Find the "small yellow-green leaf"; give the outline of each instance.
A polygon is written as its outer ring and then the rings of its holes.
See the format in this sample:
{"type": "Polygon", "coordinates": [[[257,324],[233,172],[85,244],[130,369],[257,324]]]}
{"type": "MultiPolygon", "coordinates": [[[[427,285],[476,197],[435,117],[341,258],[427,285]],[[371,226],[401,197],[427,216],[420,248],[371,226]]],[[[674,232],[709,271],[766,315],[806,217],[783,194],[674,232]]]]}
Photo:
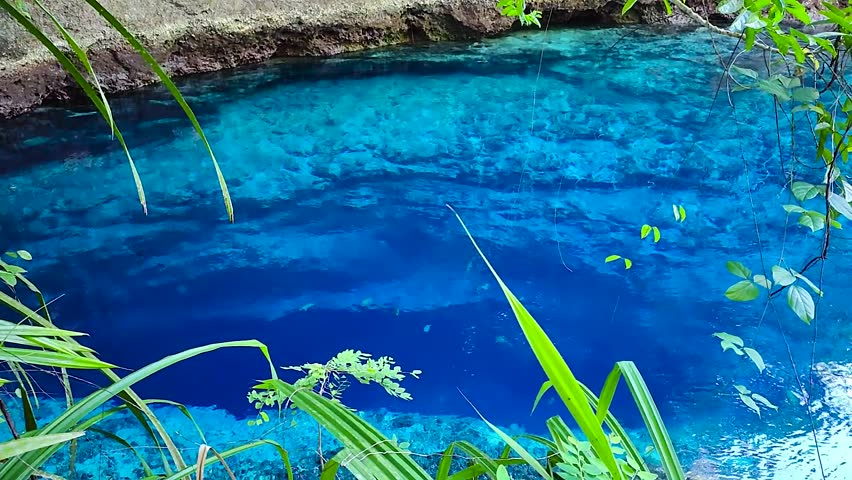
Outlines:
{"type": "Polygon", "coordinates": [[[655,226],[654,228],[653,226],[654,242],[656,243],[660,241],[661,236],[659,228],[655,226]]]}
{"type": "Polygon", "coordinates": [[[743,280],[733,285],[725,292],[725,296],[732,301],[744,302],[753,300],[759,296],[760,292],[755,284],[749,280],[743,280]]]}
{"type": "Polygon", "coordinates": [[[770,289],[772,286],[772,282],[763,275],[755,275],[753,278],[754,283],[766,289],[770,289]]]}
{"type": "Polygon", "coordinates": [[[726,261],[726,267],[729,272],[738,277],[748,280],[751,276],[752,272],[741,263],[736,261],[726,261]]]}
{"type": "Polygon", "coordinates": [[[755,350],[746,346],[743,350],[747,356],[748,356],[762,374],[765,368],[765,364],[763,360],[761,355],[755,350]]]}
{"type": "Polygon", "coordinates": [[[739,396],[742,402],[748,407],[760,416],[760,409],[759,407],[752,398],[744,394],[740,394],[739,396]]]}
{"type": "Polygon", "coordinates": [[[28,251],[24,250],[19,250],[15,253],[22,259],[26,261],[31,261],[33,257],[32,256],[28,251]]]}
{"type": "Polygon", "coordinates": [[[742,347],[744,344],[743,340],[739,337],[734,335],[723,332],[717,332],[712,335],[718,338],[721,340],[730,342],[735,345],[742,347]]]}
{"type": "Polygon", "coordinates": [[[613,261],[617,260],[621,258],[619,255],[611,255],[607,257],[606,256],[605,263],[609,263],[613,261]]]}
{"type": "Polygon", "coordinates": [[[646,238],[651,231],[652,227],[650,225],[646,224],[641,227],[640,238],[642,239],[646,238]]]}
{"type": "Polygon", "coordinates": [[[632,260],[628,259],[629,258],[624,258],[625,269],[628,269],[632,268],[633,263],[632,260]]]}

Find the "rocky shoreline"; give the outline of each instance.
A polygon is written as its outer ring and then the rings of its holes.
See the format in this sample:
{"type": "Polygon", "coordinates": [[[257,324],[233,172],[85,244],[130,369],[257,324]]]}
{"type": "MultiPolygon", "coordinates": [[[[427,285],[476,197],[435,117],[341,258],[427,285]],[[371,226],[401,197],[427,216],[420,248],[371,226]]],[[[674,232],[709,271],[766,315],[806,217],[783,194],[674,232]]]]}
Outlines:
{"type": "MultiPolygon", "coordinates": [[[[179,75],[220,70],[285,56],[324,56],[383,46],[447,40],[471,40],[503,34],[517,27],[512,20],[500,16],[492,0],[157,0],[145,2],[126,0],[110,0],[103,3],[141,39],[170,74],[179,75]]],[[[0,13],[0,118],[16,116],[46,102],[72,98],[81,94],[70,78],[44,48],[6,13],[0,13]]],[[[44,2],[87,51],[102,84],[108,92],[124,91],[156,82],[156,78],[141,58],[125,43],[81,0],[53,0],[44,2]]],[[[544,0],[530,3],[545,12],[554,25],[600,25],[626,23],[682,23],[683,18],[666,18],[658,0],[641,0],[626,18],[621,16],[622,3],[603,0],[544,0]]],[[[48,32],[54,32],[46,16],[33,10],[34,20],[48,32]]]]}

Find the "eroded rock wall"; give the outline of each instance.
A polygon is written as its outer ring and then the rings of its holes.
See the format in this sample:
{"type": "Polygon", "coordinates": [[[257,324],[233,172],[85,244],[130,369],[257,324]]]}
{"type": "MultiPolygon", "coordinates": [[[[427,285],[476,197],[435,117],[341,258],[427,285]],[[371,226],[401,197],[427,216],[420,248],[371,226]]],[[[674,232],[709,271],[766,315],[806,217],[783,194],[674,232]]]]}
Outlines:
{"type": "MultiPolygon", "coordinates": [[[[169,73],[177,75],[218,70],[261,61],[278,56],[330,55],[367,48],[421,41],[468,40],[501,34],[513,28],[513,21],[500,16],[492,0],[104,0],[103,4],[140,37],[169,73]]],[[[9,117],[23,112],[49,99],[63,99],[77,92],[72,81],[43,47],[4,11],[0,16],[0,117],[9,117]]],[[[103,85],[108,91],[126,90],[157,81],[149,68],[83,0],[44,0],[44,4],[53,12],[89,53],[103,85]]],[[[577,22],[588,23],[658,22],[663,18],[660,1],[643,0],[626,19],[620,15],[621,3],[604,0],[542,0],[531,5],[542,10],[555,23],[577,22]]],[[[50,32],[54,32],[46,16],[30,7],[36,22],[50,32]]]]}

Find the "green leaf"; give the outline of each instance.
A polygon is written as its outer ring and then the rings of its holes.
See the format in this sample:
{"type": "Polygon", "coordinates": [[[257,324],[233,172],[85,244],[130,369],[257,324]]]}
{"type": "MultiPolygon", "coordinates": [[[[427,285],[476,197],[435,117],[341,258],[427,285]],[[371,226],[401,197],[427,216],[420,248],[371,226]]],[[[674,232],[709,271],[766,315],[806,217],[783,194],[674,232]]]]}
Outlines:
{"type": "Polygon", "coordinates": [[[730,71],[732,71],[749,78],[756,80],[759,78],[758,72],[752,69],[744,68],[733,65],[730,67],[730,71]]]}
{"type": "Polygon", "coordinates": [[[729,350],[727,349],[731,349],[735,353],[740,356],[743,355],[743,350],[742,352],[741,348],[730,342],[726,340],[721,340],[720,344],[723,350],[723,352],[729,350]]]}
{"type": "Polygon", "coordinates": [[[840,214],[848,219],[852,220],[852,208],[848,202],[842,196],[830,191],[828,199],[831,206],[833,208],[840,214]]]}
{"type": "Polygon", "coordinates": [[[685,221],[687,216],[685,208],[682,206],[678,206],[678,211],[680,218],[680,222],[684,222],[685,221]]]}
{"type": "Polygon", "coordinates": [[[32,256],[28,251],[24,250],[19,250],[15,253],[22,259],[26,261],[31,261],[33,257],[32,256]]]}
{"type": "Polygon", "coordinates": [[[772,286],[772,282],[769,280],[763,275],[755,275],[753,278],[754,283],[766,289],[770,289],[772,286]]]}
{"type": "Polygon", "coordinates": [[[725,294],[727,298],[733,301],[744,302],[753,300],[758,297],[760,293],[756,285],[751,280],[743,280],[729,287],[725,294]]]}
{"type": "Polygon", "coordinates": [[[743,349],[745,353],[751,360],[762,374],[765,368],[765,364],[760,354],[755,350],[751,348],[746,347],[743,349]]]}
{"type": "Polygon", "coordinates": [[[658,479],[658,475],[654,473],[645,471],[640,471],[636,473],[638,480],[654,480],[658,479]]]}
{"type": "Polygon", "coordinates": [[[795,271],[791,271],[794,276],[799,279],[806,283],[818,296],[823,296],[822,290],[815,285],[812,281],[803,275],[795,271]]]}
{"type": "Polygon", "coordinates": [[[767,399],[761,395],[756,393],[754,393],[751,395],[754,400],[756,400],[768,408],[772,409],[776,411],[778,410],[778,407],[773,404],[767,399]]]}
{"type": "Polygon", "coordinates": [[[788,304],[795,314],[803,321],[809,324],[814,319],[815,313],[815,307],[813,299],[809,292],[802,287],[795,285],[790,285],[788,292],[788,304]]]}
{"type": "Polygon", "coordinates": [[[739,396],[741,400],[745,405],[756,413],[760,416],[760,409],[759,407],[752,398],[744,394],[740,394],[739,396]]]}
{"type": "Polygon", "coordinates": [[[11,287],[12,287],[16,286],[17,282],[17,280],[16,276],[8,272],[4,271],[0,271],[0,279],[2,279],[5,283],[11,287]]]}
{"type": "Polygon", "coordinates": [[[799,102],[804,103],[812,103],[819,99],[820,95],[818,90],[814,88],[810,87],[801,87],[792,90],[792,99],[799,102]]]}
{"type": "Polygon", "coordinates": [[[9,258],[17,259],[18,257],[18,256],[16,252],[8,251],[4,253],[6,254],[4,255],[11,257],[9,258]]]}
{"type": "Polygon", "coordinates": [[[736,261],[726,261],[726,267],[729,272],[738,277],[748,280],[751,276],[752,272],[741,263],[736,261]]]}
{"type": "Polygon", "coordinates": [[[532,415],[543,397],[547,391],[553,387],[553,383],[549,380],[548,380],[543,383],[538,392],[535,398],[535,400],[531,410],[530,415],[532,415]]]}
{"type": "Polygon", "coordinates": [[[718,12],[724,15],[733,14],[739,12],[743,7],[743,0],[722,0],[718,7],[718,12]]]}
{"type": "Polygon", "coordinates": [[[659,228],[655,226],[656,227],[653,227],[654,242],[657,243],[659,242],[661,238],[661,234],[659,228]]]}
{"type": "Polygon", "coordinates": [[[631,269],[633,264],[632,260],[625,258],[624,257],[624,261],[625,269],[627,270],[631,269]]]}
{"type": "Polygon", "coordinates": [[[93,369],[114,368],[115,366],[99,360],[74,354],[31,349],[14,348],[10,347],[0,346],[0,361],[13,362],[18,362],[27,364],[60,368],[83,369],[93,369]]]}
{"type": "Polygon", "coordinates": [[[734,387],[740,394],[747,395],[751,393],[749,389],[744,386],[740,385],[734,385],[734,387]]]}
{"type": "Polygon", "coordinates": [[[6,460],[14,457],[18,457],[26,453],[65,443],[76,438],[83,436],[85,432],[70,432],[59,434],[42,434],[35,436],[21,438],[0,443],[0,460],[6,460]]]}
{"type": "Polygon", "coordinates": [[[606,256],[605,263],[609,263],[613,261],[621,259],[621,256],[617,255],[611,255],[607,257],[606,256]]]}
{"type": "Polygon", "coordinates": [[[622,9],[622,15],[625,15],[635,4],[637,0],[627,0],[624,5],[622,9]]]}
{"type": "Polygon", "coordinates": [[[791,213],[804,213],[808,211],[802,207],[797,205],[787,204],[788,205],[783,205],[782,207],[786,212],[791,213]]]}
{"type": "Polygon", "coordinates": [[[651,225],[646,224],[641,227],[640,238],[643,239],[647,237],[650,233],[652,229],[651,225]]]}
{"type": "Polygon", "coordinates": [[[773,278],[775,283],[781,286],[789,286],[795,282],[795,278],[792,273],[788,270],[782,267],[776,265],[771,268],[773,278]]]}
{"type": "Polygon", "coordinates": [[[799,218],[797,223],[804,226],[808,227],[812,232],[821,231],[825,226],[825,215],[821,213],[814,211],[805,211],[799,218]]]}
{"type": "Polygon", "coordinates": [[[509,474],[507,469],[504,465],[500,465],[498,468],[496,478],[497,476],[497,480],[512,480],[511,476],[509,474]]]}
{"type": "Polygon", "coordinates": [[[742,347],[744,346],[744,342],[740,337],[730,334],[723,332],[717,332],[712,335],[713,336],[720,339],[720,340],[727,341],[737,346],[742,347]]]}

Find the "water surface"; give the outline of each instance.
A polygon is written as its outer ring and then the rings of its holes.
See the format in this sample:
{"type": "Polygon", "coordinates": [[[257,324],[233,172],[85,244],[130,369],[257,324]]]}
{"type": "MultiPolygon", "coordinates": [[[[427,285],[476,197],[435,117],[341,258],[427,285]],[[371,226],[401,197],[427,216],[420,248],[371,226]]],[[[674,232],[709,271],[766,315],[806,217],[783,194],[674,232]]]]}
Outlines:
{"type": "MultiPolygon", "coordinates": [[[[402,367],[425,371],[420,381],[407,382],[414,401],[392,400],[375,388],[353,387],[345,396],[353,408],[415,413],[424,440],[438,415],[473,416],[463,392],[491,421],[539,433],[547,416],[562,413],[553,397],[530,417],[531,401],[544,379],[498,289],[445,204],[456,207],[503,277],[543,325],[580,378],[597,390],[616,360],[634,359],[647,381],[685,459],[699,461],[695,468],[757,478],[818,478],[805,410],[789,392],[796,390],[791,358],[815,399],[823,394],[824,384],[808,379],[813,331],[786,311],[782,300],[764,316],[763,303],[733,305],[722,294],[736,279],[725,270],[725,260],[737,258],[759,273],[761,252],[769,269],[789,241],[784,260],[796,269],[820,243],[795,224],[783,229],[790,152],[764,126],[775,119],[770,101],[759,95],[739,94],[735,115],[724,94],[714,102],[722,72],[708,32],[661,34],[649,31],[614,29],[526,33],[475,44],[387,50],[325,60],[281,61],[235,71],[187,78],[180,82],[214,146],[234,199],[236,224],[227,224],[213,170],[195,133],[161,89],[148,89],[114,99],[114,112],[131,147],[148,195],[149,215],[142,214],[125,160],[101,121],[86,108],[47,108],[3,126],[1,155],[0,230],[8,246],[33,252],[32,277],[55,301],[52,312],[59,326],[94,333],[88,343],[110,362],[133,369],[181,349],[217,341],[256,337],[268,344],[279,365],[324,361],[346,347],[394,357],[402,367]],[[711,335],[720,330],[740,335],[764,355],[766,372],[722,349],[711,335]],[[781,407],[755,415],[736,399],[734,384],[748,385],[781,407]],[[642,223],[660,226],[659,244],[638,238],[642,223]],[[674,222],[671,204],[683,205],[689,214],[685,223],[674,222]],[[630,257],[633,268],[603,261],[611,253],[630,257]]],[[[266,372],[258,353],[228,351],[185,363],[139,386],[143,396],[172,398],[197,407],[219,407],[210,428],[253,414],[244,394],[266,372]]],[[[827,265],[814,360],[841,370],[849,359],[847,310],[849,257],[838,248],[827,265]]],[[[816,420],[831,479],[852,474],[842,461],[849,400],[838,394],[820,403],[816,420]]],[[[643,426],[625,390],[616,410],[631,430],[643,426]]],[[[734,48],[716,37],[717,48],[734,48]]]]}

